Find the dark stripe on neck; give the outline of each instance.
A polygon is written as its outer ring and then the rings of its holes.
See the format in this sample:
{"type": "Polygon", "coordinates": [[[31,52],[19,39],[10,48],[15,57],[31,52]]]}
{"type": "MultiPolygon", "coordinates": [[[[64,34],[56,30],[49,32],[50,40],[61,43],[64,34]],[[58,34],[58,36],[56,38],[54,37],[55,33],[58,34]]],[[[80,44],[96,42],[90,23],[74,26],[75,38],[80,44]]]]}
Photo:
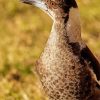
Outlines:
{"type": "Polygon", "coordinates": [[[64,0],[64,4],[60,5],[61,7],[62,8],[63,8],[64,13],[68,14],[64,17],[63,16],[64,20],[64,23],[68,23],[67,22],[69,18],[70,9],[73,8],[78,8],[77,4],[75,0],[64,0]]]}
{"type": "Polygon", "coordinates": [[[66,24],[69,18],[69,15],[64,16],[66,17],[62,17],[64,20],[64,24],[66,24]]]}

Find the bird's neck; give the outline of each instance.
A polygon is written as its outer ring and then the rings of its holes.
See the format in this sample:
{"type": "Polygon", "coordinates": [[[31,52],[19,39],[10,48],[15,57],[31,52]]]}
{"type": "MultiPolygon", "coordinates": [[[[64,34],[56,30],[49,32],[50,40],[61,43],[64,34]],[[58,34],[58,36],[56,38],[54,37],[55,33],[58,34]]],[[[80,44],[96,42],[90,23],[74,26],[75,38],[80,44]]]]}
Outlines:
{"type": "Polygon", "coordinates": [[[80,18],[79,13],[77,8],[71,8],[68,15],[64,17],[55,17],[55,19],[52,27],[51,34],[48,41],[48,44],[52,44],[53,42],[53,45],[58,43],[64,40],[66,43],[77,43],[81,45],[82,46],[84,46],[84,44],[81,39],[81,31],[80,18]]]}

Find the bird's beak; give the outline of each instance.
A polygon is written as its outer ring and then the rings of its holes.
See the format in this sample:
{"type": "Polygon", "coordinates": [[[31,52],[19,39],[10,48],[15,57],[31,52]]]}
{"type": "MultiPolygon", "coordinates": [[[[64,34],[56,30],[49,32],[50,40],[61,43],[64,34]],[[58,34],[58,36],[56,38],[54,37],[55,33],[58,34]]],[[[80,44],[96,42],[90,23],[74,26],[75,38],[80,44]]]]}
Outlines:
{"type": "Polygon", "coordinates": [[[42,1],[44,0],[21,0],[22,2],[27,4],[34,5],[38,7],[43,10],[47,10],[46,4],[42,1]]]}

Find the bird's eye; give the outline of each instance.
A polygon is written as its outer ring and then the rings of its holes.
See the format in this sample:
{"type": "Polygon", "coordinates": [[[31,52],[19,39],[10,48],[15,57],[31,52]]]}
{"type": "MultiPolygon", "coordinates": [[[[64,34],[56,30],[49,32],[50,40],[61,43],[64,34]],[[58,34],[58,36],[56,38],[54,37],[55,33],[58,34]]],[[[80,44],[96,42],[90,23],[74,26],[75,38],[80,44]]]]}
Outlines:
{"type": "Polygon", "coordinates": [[[54,5],[53,1],[52,3],[51,1],[51,5],[54,5]]]}
{"type": "Polygon", "coordinates": [[[52,8],[56,9],[57,8],[57,4],[55,2],[51,1],[50,4],[52,7],[52,8]]]}

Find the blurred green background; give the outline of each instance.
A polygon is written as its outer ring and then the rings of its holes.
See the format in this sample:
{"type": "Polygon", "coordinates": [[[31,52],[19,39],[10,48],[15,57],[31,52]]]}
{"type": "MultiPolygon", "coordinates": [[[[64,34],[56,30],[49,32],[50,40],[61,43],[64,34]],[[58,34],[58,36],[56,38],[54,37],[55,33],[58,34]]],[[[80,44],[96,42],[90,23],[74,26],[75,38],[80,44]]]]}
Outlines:
{"type": "MultiPolygon", "coordinates": [[[[18,0],[0,0],[0,100],[45,100],[43,94],[44,93],[41,93],[38,83],[39,84],[34,72],[34,65],[36,60],[42,52],[46,42],[49,35],[52,23],[52,21],[47,15],[37,8],[32,6],[27,5],[22,3],[18,0]]],[[[77,0],[79,5],[81,18],[82,24],[82,36],[84,40],[95,55],[97,55],[98,59],[100,59],[99,57],[100,53],[100,5],[100,0],[77,0]]]]}

